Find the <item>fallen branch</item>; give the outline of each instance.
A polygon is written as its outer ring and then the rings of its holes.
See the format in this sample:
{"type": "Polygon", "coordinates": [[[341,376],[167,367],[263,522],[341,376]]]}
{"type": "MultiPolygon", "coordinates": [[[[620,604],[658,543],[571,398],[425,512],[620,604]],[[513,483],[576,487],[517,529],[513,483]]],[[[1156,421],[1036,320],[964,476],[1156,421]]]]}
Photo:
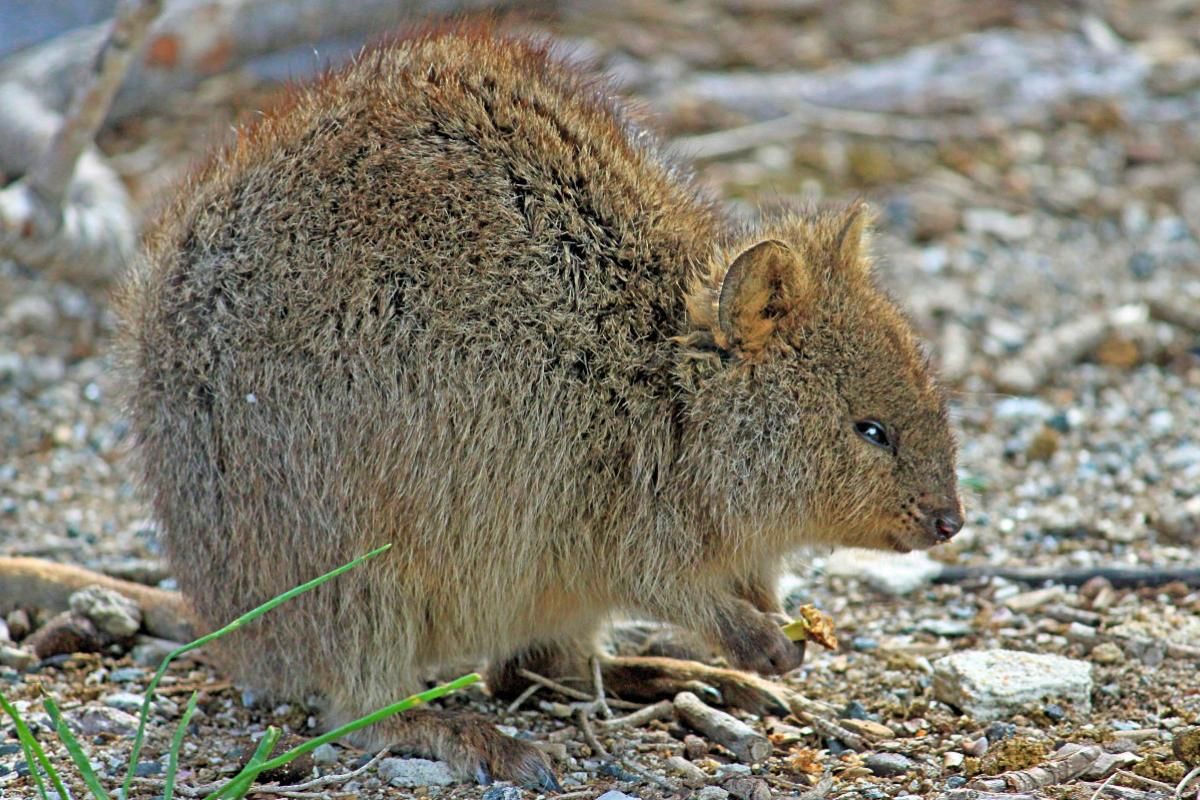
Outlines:
{"type": "Polygon", "coordinates": [[[195,635],[196,628],[180,593],[117,579],[79,567],[32,558],[14,557],[0,557],[0,614],[6,614],[18,607],[40,608],[56,612],[68,611],[70,595],[90,585],[97,585],[116,592],[136,602],[142,609],[144,629],[156,637],[178,641],[190,641],[195,635]]]}
{"type": "Polygon", "coordinates": [[[920,143],[936,143],[950,138],[977,139],[998,135],[1002,131],[973,118],[943,119],[913,117],[824,106],[793,99],[789,104],[798,108],[794,112],[774,119],[720,131],[677,138],[673,143],[683,154],[694,160],[714,159],[747,151],[765,145],[789,142],[812,130],[819,130],[920,143]]]}
{"type": "Polygon", "coordinates": [[[707,705],[691,692],[680,692],[674,699],[674,707],[681,720],[731,751],[743,763],[757,763],[769,756],[773,748],[768,738],[734,717],[707,705]]]}
{"type": "Polygon", "coordinates": [[[936,583],[956,583],[998,578],[1029,585],[1038,585],[1050,583],[1072,586],[1079,586],[1094,578],[1100,577],[1108,580],[1114,588],[1137,588],[1162,586],[1169,583],[1180,582],[1192,588],[1200,588],[1200,568],[1152,568],[1130,568],[1104,567],[1058,570],[1040,570],[992,567],[963,567],[945,566],[932,580],[936,583]]]}
{"type": "Polygon", "coordinates": [[[967,788],[973,788],[996,792],[1011,791],[1022,791],[1027,792],[1064,783],[1077,777],[1088,771],[1104,752],[1100,747],[1067,744],[1060,748],[1051,760],[1043,764],[1028,769],[1007,772],[995,777],[976,778],[967,784],[967,788]]]}
{"type": "Polygon", "coordinates": [[[136,228],[130,216],[128,199],[118,181],[93,151],[86,165],[81,160],[102,124],[118,88],[161,6],[161,0],[127,0],[120,4],[108,34],[64,117],[59,122],[34,97],[15,86],[5,88],[6,110],[4,128],[15,127],[14,138],[26,140],[16,147],[30,152],[38,146],[29,140],[31,132],[55,129],[47,147],[29,162],[25,176],[0,192],[0,255],[34,266],[89,280],[105,280],[117,274],[133,251],[136,228]]]}
{"type": "Polygon", "coordinates": [[[15,53],[0,64],[0,175],[24,176],[0,191],[0,259],[9,259],[84,283],[106,283],[123,269],[136,249],[138,221],[119,178],[91,144],[104,120],[115,120],[158,106],[209,77],[252,59],[302,45],[312,47],[335,40],[346,46],[429,13],[442,14],[491,6],[484,0],[364,0],[352,4],[333,0],[172,0],[159,16],[163,0],[121,0],[114,22],[75,30],[15,53]],[[145,56],[135,58],[145,42],[145,56]]]}
{"type": "Polygon", "coordinates": [[[51,209],[56,211],[60,208],[80,154],[92,143],[104,120],[114,97],[128,69],[146,36],[151,23],[161,10],[162,0],[124,0],[118,7],[109,33],[93,63],[92,71],[72,100],[63,122],[44,155],[27,174],[26,180],[30,189],[51,209]]]}
{"type": "MultiPolygon", "coordinates": [[[[486,0],[360,0],[351,4],[334,0],[170,0],[150,30],[145,56],[134,66],[112,106],[109,120],[119,120],[157,106],[208,78],[259,57],[301,46],[314,47],[330,42],[356,40],[375,35],[430,14],[446,14],[495,7],[486,0]]],[[[61,112],[66,108],[77,81],[104,38],[106,27],[101,25],[76,29],[19,52],[0,64],[0,83],[18,83],[33,90],[45,109],[61,112]]],[[[314,57],[314,68],[322,65],[314,57]]]]}
{"type": "Polygon", "coordinates": [[[1196,334],[1200,334],[1200,307],[1195,304],[1185,305],[1174,298],[1156,299],[1148,302],[1151,319],[1170,324],[1196,334]]]}
{"type": "Polygon", "coordinates": [[[1133,304],[1119,307],[1105,312],[1089,314],[1063,323],[1037,337],[1013,358],[997,368],[994,377],[995,384],[1004,391],[1020,394],[1030,394],[1044,384],[1060,369],[1074,363],[1098,346],[1110,331],[1145,322],[1150,317],[1147,305],[1133,304]]]}

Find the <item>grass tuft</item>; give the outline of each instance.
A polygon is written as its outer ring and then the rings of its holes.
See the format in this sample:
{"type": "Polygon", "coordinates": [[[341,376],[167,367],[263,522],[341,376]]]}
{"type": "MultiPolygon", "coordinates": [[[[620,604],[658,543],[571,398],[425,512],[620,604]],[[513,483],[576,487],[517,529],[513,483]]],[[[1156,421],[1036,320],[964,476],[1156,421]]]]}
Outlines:
{"type": "MultiPolygon", "coordinates": [[[[278,768],[322,745],[401,712],[443,696],[480,680],[480,675],[472,673],[456,680],[404,699],[304,743],[273,758],[271,754],[279,740],[280,731],[272,726],[268,728],[252,757],[239,773],[205,800],[241,800],[250,790],[254,781],[261,773],[278,768]]],[[[147,686],[126,773],[118,797],[129,798],[136,767],[143,747],[145,731],[155,691],[170,662],[179,656],[235,631],[302,593],[309,591],[389,549],[392,545],[385,545],[270,600],[215,631],[178,648],[166,656],[147,686]]],[[[70,795],[54,767],[15,706],[0,691],[0,708],[13,720],[21,746],[41,800],[49,800],[44,774],[61,800],[70,800],[70,795]]],[[[53,699],[46,694],[43,704],[80,777],[96,800],[110,799],[78,741],[71,732],[53,699]]],[[[163,800],[173,800],[181,745],[188,725],[197,707],[198,693],[193,692],[172,738],[166,771],[163,800]]]]}

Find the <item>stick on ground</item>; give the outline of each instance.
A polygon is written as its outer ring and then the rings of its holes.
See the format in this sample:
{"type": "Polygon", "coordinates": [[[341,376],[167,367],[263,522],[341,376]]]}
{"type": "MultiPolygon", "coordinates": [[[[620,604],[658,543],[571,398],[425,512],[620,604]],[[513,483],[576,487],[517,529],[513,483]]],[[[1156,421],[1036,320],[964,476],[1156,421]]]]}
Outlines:
{"type": "Polygon", "coordinates": [[[674,698],[674,707],[683,721],[731,751],[743,763],[759,763],[771,754],[772,746],[768,738],[729,714],[710,707],[691,692],[681,692],[674,698]]]}

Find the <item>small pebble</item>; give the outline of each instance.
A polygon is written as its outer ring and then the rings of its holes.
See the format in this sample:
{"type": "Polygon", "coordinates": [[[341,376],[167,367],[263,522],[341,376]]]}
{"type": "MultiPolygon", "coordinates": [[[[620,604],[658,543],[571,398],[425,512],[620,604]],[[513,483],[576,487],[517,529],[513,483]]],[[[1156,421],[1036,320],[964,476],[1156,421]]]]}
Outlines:
{"type": "Polygon", "coordinates": [[[708,777],[706,773],[694,764],[681,756],[669,756],[664,763],[668,771],[681,777],[688,786],[697,787],[704,785],[707,781],[708,777]]]}
{"type": "Polygon", "coordinates": [[[908,773],[915,765],[909,758],[897,753],[872,753],[865,758],[864,765],[875,775],[881,777],[891,777],[908,773]]]}
{"type": "Polygon", "coordinates": [[[772,800],[771,792],[766,781],[760,778],[752,777],[735,777],[724,781],[722,785],[731,796],[740,800],[772,800]]]}
{"type": "Polygon", "coordinates": [[[119,692],[103,697],[101,702],[106,706],[123,711],[134,713],[139,713],[144,699],[142,695],[126,692],[119,692]]]}
{"type": "Polygon", "coordinates": [[[596,800],[640,800],[635,796],[631,795],[615,790],[609,790],[599,796],[596,800]]]}
{"type": "Polygon", "coordinates": [[[930,619],[921,621],[918,625],[918,630],[936,635],[950,638],[966,636],[973,632],[973,627],[969,622],[961,620],[930,619]]]}
{"type": "Polygon", "coordinates": [[[955,751],[948,751],[943,756],[943,768],[947,770],[952,770],[961,767],[965,760],[965,754],[955,751]]]}
{"type": "Polygon", "coordinates": [[[482,800],[521,800],[522,796],[522,789],[512,786],[494,786],[485,790],[482,796],[482,800]]]}
{"type": "Polygon", "coordinates": [[[726,800],[730,796],[728,791],[722,788],[714,786],[706,786],[695,793],[693,796],[696,800],[726,800]]]}
{"type": "Polygon", "coordinates": [[[1090,655],[1090,659],[1095,663],[1105,665],[1121,663],[1125,657],[1124,653],[1120,646],[1112,642],[1102,642],[1092,649],[1090,655]]]}
{"type": "Polygon", "coordinates": [[[78,732],[86,736],[108,735],[125,736],[132,735],[138,727],[138,717],[131,713],[111,707],[89,705],[70,715],[78,732]]]}
{"type": "Polygon", "coordinates": [[[997,721],[990,724],[986,729],[984,734],[989,742],[998,742],[1010,738],[1016,734],[1016,726],[1008,722],[997,721]]]}
{"type": "Polygon", "coordinates": [[[843,708],[839,715],[841,719],[862,720],[870,719],[870,714],[862,703],[856,700],[852,700],[843,708]]]}
{"type": "Polygon", "coordinates": [[[9,329],[19,335],[37,334],[43,336],[51,334],[58,326],[58,312],[53,303],[42,297],[35,295],[27,295],[10,302],[4,314],[4,322],[9,329]]]}
{"type": "Polygon", "coordinates": [[[146,677],[146,673],[143,669],[136,667],[124,667],[113,670],[109,675],[109,681],[116,683],[126,683],[139,681],[146,677]]]}
{"type": "Polygon", "coordinates": [[[336,747],[331,744],[327,743],[319,746],[312,751],[312,756],[314,763],[323,766],[333,765],[339,761],[339,753],[336,747]]]}
{"type": "Polygon", "coordinates": [[[38,660],[37,656],[21,648],[11,644],[5,643],[0,643],[0,665],[19,670],[25,670],[31,668],[38,660]]]}
{"type": "Polygon", "coordinates": [[[865,719],[844,719],[841,725],[852,732],[872,738],[877,739],[891,739],[895,737],[895,732],[889,727],[873,720],[865,719]]]}
{"type": "Polygon", "coordinates": [[[157,668],[166,657],[174,650],[181,646],[178,642],[146,636],[141,636],[136,639],[137,644],[132,648],[131,657],[136,666],[157,668]]]}
{"type": "Polygon", "coordinates": [[[10,612],[5,619],[10,637],[12,641],[20,641],[26,637],[32,631],[32,626],[28,614],[24,609],[19,608],[10,612]]]}
{"type": "Polygon", "coordinates": [[[689,734],[684,737],[683,742],[687,759],[691,761],[695,761],[705,756],[709,751],[709,743],[704,739],[693,734],[689,734]]]}
{"type": "Polygon", "coordinates": [[[967,783],[967,778],[963,776],[950,776],[945,783],[947,789],[952,790],[957,789],[963,786],[967,783]]]}
{"type": "Polygon", "coordinates": [[[962,748],[965,754],[974,757],[981,757],[986,753],[989,747],[989,740],[985,735],[974,740],[965,743],[962,748]]]}

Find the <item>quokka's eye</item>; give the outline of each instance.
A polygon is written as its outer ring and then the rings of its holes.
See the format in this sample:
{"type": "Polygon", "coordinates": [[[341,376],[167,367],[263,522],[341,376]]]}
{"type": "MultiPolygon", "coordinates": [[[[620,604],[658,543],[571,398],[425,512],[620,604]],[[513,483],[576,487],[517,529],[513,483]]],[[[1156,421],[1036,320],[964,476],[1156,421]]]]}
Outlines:
{"type": "Polygon", "coordinates": [[[854,426],[857,433],[868,442],[877,446],[887,449],[891,449],[891,443],[887,433],[884,427],[880,422],[868,419],[856,422],[854,426]]]}

